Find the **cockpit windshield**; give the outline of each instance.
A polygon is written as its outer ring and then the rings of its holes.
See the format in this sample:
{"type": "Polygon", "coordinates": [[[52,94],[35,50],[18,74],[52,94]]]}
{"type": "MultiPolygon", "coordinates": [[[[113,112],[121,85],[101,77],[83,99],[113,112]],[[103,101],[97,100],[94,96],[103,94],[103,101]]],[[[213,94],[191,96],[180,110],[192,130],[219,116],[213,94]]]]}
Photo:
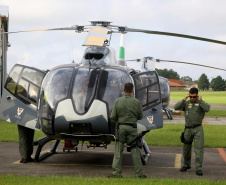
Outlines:
{"type": "Polygon", "coordinates": [[[99,70],[95,69],[80,68],[76,71],[76,75],[73,87],[72,96],[73,101],[75,106],[76,111],[80,114],[85,113],[90,105],[93,99],[94,99],[95,91],[97,84],[99,70]]]}
{"type": "Polygon", "coordinates": [[[101,69],[103,70],[95,69],[79,68],[76,72],[75,80],[74,82],[72,94],[72,98],[75,106],[76,111],[80,114],[84,114],[89,108],[92,102],[95,98],[106,103],[108,107],[109,111],[109,113],[111,113],[113,105],[116,99],[122,96],[123,96],[123,88],[125,83],[130,82],[131,82],[131,80],[128,74],[120,70],[114,69],[101,69]]]}
{"type": "Polygon", "coordinates": [[[111,113],[115,100],[123,95],[124,83],[131,82],[131,78],[128,73],[122,70],[117,69],[113,68],[98,69],[91,69],[83,67],[80,67],[76,69],[70,68],[63,68],[57,69],[53,71],[48,74],[43,83],[42,92],[44,101],[42,106],[44,107],[45,104],[47,104],[51,107],[52,111],[55,111],[58,102],[67,98],[71,98],[74,106],[75,112],[79,114],[85,114],[89,109],[94,99],[96,99],[106,103],[109,111],[107,112],[111,113]],[[70,88],[70,84],[72,84],[72,88],[70,88]],[[73,71],[75,72],[73,76],[73,71]]]}
{"type": "Polygon", "coordinates": [[[113,106],[114,103],[116,99],[124,95],[123,88],[124,88],[124,84],[128,82],[131,82],[131,80],[128,74],[120,70],[112,69],[109,68],[101,71],[99,86],[99,89],[97,98],[103,101],[108,103],[109,111],[111,113],[113,106]]]}
{"type": "Polygon", "coordinates": [[[47,104],[48,101],[48,103],[53,110],[54,110],[57,102],[67,97],[70,83],[73,72],[73,68],[63,68],[52,71],[47,77],[46,77],[43,83],[44,98],[47,104]]]}

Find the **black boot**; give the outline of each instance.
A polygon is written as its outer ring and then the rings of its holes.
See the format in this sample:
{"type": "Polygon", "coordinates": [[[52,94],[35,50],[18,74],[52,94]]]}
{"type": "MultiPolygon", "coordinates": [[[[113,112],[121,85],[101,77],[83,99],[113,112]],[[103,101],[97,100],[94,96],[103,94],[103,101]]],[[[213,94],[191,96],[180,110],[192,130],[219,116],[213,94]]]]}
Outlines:
{"type": "Polygon", "coordinates": [[[30,157],[31,158],[27,158],[27,162],[34,162],[34,159],[30,157]]]}
{"type": "Polygon", "coordinates": [[[197,172],[196,170],[196,175],[203,176],[203,174],[202,170],[198,170],[197,172]]]}
{"type": "Polygon", "coordinates": [[[20,163],[27,163],[28,162],[27,159],[23,159],[23,157],[20,161],[20,163]]]}
{"type": "Polygon", "coordinates": [[[192,167],[185,167],[183,166],[180,170],[180,172],[185,172],[192,167]]]}

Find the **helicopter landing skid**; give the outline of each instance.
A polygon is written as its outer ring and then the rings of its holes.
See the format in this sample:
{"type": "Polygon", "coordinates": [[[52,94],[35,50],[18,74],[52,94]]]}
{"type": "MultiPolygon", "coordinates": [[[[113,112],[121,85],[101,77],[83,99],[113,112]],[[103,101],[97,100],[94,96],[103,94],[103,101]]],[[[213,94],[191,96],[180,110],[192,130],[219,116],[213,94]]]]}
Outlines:
{"type": "Polygon", "coordinates": [[[145,152],[145,155],[142,155],[141,153],[141,160],[143,165],[147,165],[147,163],[149,159],[151,156],[151,152],[145,140],[144,139],[145,138],[142,138],[143,140],[143,148],[145,152]]]}
{"type": "Polygon", "coordinates": [[[151,156],[151,152],[145,140],[145,134],[151,130],[149,130],[138,134],[138,135],[133,141],[128,144],[130,145],[127,145],[127,151],[130,152],[131,152],[131,148],[138,146],[138,148],[142,149],[143,147],[145,154],[146,155],[142,155],[141,151],[139,149],[140,153],[141,159],[143,165],[146,165],[148,161],[151,156]]]}
{"type": "Polygon", "coordinates": [[[172,114],[172,110],[167,107],[166,106],[163,110],[165,111],[168,118],[168,119],[172,120],[173,118],[172,114]]]}
{"type": "Polygon", "coordinates": [[[38,139],[40,140],[35,141],[35,144],[39,146],[38,147],[36,151],[35,157],[35,161],[38,162],[39,162],[44,159],[55,153],[56,153],[56,149],[60,141],[61,140],[55,140],[55,141],[52,146],[51,150],[47,152],[40,155],[42,148],[45,144],[53,140],[53,139],[46,136],[45,137],[38,139]]]}

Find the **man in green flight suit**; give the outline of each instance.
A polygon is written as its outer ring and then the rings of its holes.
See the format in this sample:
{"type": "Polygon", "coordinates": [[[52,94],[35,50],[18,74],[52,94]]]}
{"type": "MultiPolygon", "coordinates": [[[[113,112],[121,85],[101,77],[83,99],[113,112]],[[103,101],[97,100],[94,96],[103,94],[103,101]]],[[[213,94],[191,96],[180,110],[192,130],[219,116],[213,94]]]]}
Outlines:
{"type": "Polygon", "coordinates": [[[18,125],[19,139],[19,150],[21,157],[20,163],[23,163],[34,162],[34,159],[31,158],[31,156],[33,152],[33,142],[34,134],[34,130],[29,128],[23,127],[25,126],[18,125]]]}
{"type": "MultiPolygon", "coordinates": [[[[133,141],[137,136],[137,120],[143,118],[143,113],[141,103],[135,98],[130,95],[133,93],[133,84],[131,83],[126,83],[123,90],[125,94],[123,97],[119,98],[115,101],[111,115],[111,120],[117,122],[118,122],[118,133],[116,133],[117,137],[116,138],[115,150],[113,162],[112,166],[113,170],[113,174],[109,177],[122,177],[122,155],[124,147],[124,143],[129,143],[133,141]]],[[[147,178],[147,177],[143,172],[141,159],[140,152],[137,146],[131,148],[132,158],[134,166],[135,172],[135,176],[138,178],[147,178]]]]}
{"type": "Polygon", "coordinates": [[[204,136],[202,124],[202,121],[206,111],[207,113],[210,109],[210,105],[206,103],[202,100],[202,96],[198,94],[198,89],[196,88],[192,88],[189,90],[189,94],[186,94],[183,100],[179,101],[174,107],[175,110],[181,110],[185,111],[185,120],[184,141],[183,154],[184,160],[184,164],[182,168],[180,170],[181,172],[185,172],[189,169],[191,168],[191,157],[192,143],[194,139],[194,147],[196,156],[195,160],[196,168],[196,174],[202,176],[203,174],[202,169],[202,165],[204,153],[204,136]],[[190,101],[185,101],[189,98],[187,97],[190,97],[190,101]]]}

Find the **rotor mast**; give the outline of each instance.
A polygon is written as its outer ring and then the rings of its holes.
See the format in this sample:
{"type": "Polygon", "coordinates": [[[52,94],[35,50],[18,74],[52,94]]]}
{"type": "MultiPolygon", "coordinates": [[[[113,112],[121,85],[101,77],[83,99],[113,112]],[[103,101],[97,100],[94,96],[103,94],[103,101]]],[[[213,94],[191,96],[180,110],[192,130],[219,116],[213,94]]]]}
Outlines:
{"type": "Polygon", "coordinates": [[[106,27],[111,26],[109,25],[113,22],[103,21],[90,21],[92,26],[101,26],[106,27]]]}

